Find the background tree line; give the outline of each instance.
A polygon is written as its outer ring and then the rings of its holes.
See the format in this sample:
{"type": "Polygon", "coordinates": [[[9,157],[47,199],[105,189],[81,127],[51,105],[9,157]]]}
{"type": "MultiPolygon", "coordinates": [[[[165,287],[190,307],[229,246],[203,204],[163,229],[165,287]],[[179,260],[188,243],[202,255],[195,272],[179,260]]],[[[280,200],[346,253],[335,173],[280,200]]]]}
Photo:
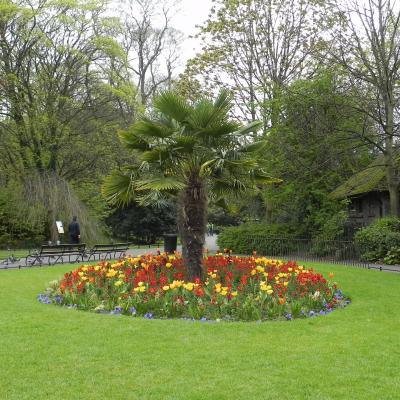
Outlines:
{"type": "Polygon", "coordinates": [[[166,89],[172,89],[192,101],[198,100],[203,93],[214,94],[225,88],[233,93],[234,105],[230,116],[242,123],[262,121],[262,130],[248,134],[247,141],[262,140],[267,144],[257,156],[269,174],[283,180],[255,193],[237,198],[232,196],[222,210],[219,203],[212,206],[209,218],[215,225],[255,220],[271,224],[288,224],[303,235],[337,235],[342,233],[346,204],[330,198],[330,192],[355,172],[365,167],[379,154],[384,154],[388,189],[390,193],[392,215],[398,215],[400,175],[394,154],[398,134],[400,43],[398,6],[390,0],[370,0],[363,2],[296,0],[215,0],[208,19],[199,29],[198,37],[203,43],[203,50],[186,64],[185,72],[177,77],[180,33],[173,28],[171,17],[177,10],[176,2],[145,0],[120,1],[117,8],[106,1],[5,0],[0,3],[0,241],[29,240],[39,241],[56,237],[54,219],[68,220],[76,213],[83,224],[84,240],[100,240],[105,230],[108,235],[126,238],[138,235],[130,216],[158,215],[162,223],[148,223],[172,229],[174,211],[159,212],[131,205],[122,211],[110,208],[99,191],[105,176],[134,162],[136,156],[121,146],[117,132],[127,131],[140,115],[154,113],[152,102],[155,95],[166,89]]]}

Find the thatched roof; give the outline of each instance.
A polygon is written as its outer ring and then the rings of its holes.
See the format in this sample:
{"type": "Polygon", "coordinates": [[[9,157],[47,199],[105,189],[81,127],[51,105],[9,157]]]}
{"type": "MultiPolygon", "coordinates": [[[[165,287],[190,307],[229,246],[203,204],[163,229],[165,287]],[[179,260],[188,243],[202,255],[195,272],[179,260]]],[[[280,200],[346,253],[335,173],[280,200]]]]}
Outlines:
{"type": "MultiPolygon", "coordinates": [[[[337,198],[344,198],[358,195],[374,191],[388,191],[385,174],[385,163],[383,155],[381,155],[368,166],[368,167],[352,176],[350,179],[335,189],[331,194],[332,197],[337,198]]],[[[398,164],[400,161],[400,155],[396,153],[396,157],[398,164]]]]}

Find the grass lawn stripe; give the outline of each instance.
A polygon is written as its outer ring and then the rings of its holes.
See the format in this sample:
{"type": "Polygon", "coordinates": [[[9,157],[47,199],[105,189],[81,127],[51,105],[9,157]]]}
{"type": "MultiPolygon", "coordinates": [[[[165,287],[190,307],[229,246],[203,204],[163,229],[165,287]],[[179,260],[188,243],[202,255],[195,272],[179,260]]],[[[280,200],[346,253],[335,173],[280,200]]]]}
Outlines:
{"type": "Polygon", "coordinates": [[[41,304],[36,299],[37,294],[45,289],[47,283],[75,267],[66,265],[0,272],[0,399],[189,399],[399,399],[400,387],[400,311],[400,275],[333,265],[307,263],[323,273],[334,272],[336,280],[345,293],[351,295],[352,303],[348,308],[323,316],[287,322],[245,323],[207,323],[178,320],[144,320],[122,316],[102,315],[41,304]]]}

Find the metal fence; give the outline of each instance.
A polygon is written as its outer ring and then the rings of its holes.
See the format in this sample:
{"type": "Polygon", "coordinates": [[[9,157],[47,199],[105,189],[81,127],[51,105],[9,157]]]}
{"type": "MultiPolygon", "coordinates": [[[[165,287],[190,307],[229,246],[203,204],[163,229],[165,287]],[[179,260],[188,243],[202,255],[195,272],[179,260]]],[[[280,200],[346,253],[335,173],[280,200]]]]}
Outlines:
{"type": "Polygon", "coordinates": [[[268,237],[261,235],[253,235],[247,239],[252,248],[257,254],[275,258],[281,258],[293,260],[316,261],[338,264],[350,265],[359,267],[368,268],[369,263],[362,261],[358,248],[353,241],[329,240],[317,240],[296,238],[284,237],[268,237]]]}

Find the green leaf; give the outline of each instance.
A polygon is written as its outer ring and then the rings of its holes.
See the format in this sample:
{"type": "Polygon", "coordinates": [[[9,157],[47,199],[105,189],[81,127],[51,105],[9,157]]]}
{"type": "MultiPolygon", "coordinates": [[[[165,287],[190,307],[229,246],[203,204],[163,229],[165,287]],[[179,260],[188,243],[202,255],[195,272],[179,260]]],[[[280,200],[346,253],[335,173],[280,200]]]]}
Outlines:
{"type": "Polygon", "coordinates": [[[108,202],[112,204],[119,205],[126,205],[135,198],[134,190],[134,183],[132,174],[126,174],[119,172],[113,172],[112,174],[105,178],[102,188],[102,193],[108,202]]]}
{"type": "Polygon", "coordinates": [[[187,102],[184,98],[170,91],[166,91],[156,97],[153,104],[155,109],[166,116],[180,122],[184,122],[191,111],[191,108],[187,102]]]}
{"type": "Polygon", "coordinates": [[[185,184],[181,181],[173,177],[160,177],[158,178],[152,178],[145,180],[140,180],[136,181],[136,186],[138,191],[150,190],[151,191],[155,190],[156,191],[174,191],[181,190],[185,188],[185,184]]]}
{"type": "Polygon", "coordinates": [[[149,150],[150,148],[149,143],[141,137],[131,131],[120,131],[118,134],[119,137],[124,146],[129,149],[133,149],[143,151],[149,150]]]}

